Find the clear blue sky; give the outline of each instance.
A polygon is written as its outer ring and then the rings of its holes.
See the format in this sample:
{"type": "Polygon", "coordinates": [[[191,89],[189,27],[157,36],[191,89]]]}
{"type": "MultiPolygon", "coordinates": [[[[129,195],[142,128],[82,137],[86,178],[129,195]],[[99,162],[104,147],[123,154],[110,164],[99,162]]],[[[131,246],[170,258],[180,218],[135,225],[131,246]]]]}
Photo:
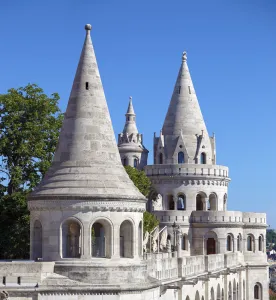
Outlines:
{"type": "Polygon", "coordinates": [[[129,96],[133,96],[139,131],[144,134],[144,143],[150,151],[150,164],[152,160],[153,133],[161,129],[168,106],[181,59],[181,54],[185,49],[188,53],[188,62],[197,94],[209,133],[216,132],[218,164],[229,166],[232,180],[229,190],[229,210],[237,210],[257,212],[267,212],[269,224],[276,229],[276,198],[274,189],[276,161],[275,148],[276,112],[276,1],[272,0],[191,1],[177,0],[141,0],[137,1],[125,0],[46,0],[21,0],[5,1],[1,0],[0,6],[1,55],[0,60],[0,93],[5,93],[8,88],[23,86],[30,82],[39,84],[47,93],[57,92],[61,95],[60,107],[64,112],[85,35],[84,26],[87,22],[92,24],[92,37],[116,136],[122,129],[129,96]]]}

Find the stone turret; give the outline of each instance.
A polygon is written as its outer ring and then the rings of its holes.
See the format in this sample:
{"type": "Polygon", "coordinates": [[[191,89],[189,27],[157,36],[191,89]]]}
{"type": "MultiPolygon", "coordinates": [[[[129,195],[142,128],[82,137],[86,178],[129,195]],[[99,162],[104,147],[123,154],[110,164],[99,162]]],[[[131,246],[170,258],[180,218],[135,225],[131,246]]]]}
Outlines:
{"type": "Polygon", "coordinates": [[[85,25],[86,36],[75,77],[52,165],[39,185],[29,197],[28,202],[31,218],[31,258],[55,261],[55,271],[72,279],[89,282],[106,283],[128,280],[142,280],[142,273],[134,275],[128,267],[121,268],[117,267],[126,263],[125,259],[117,260],[121,257],[132,261],[131,268],[136,265],[140,266],[140,261],[142,254],[142,222],[146,199],[133,184],[122,166],[106,101],[94,51],[90,35],[91,25],[85,25]],[[80,279],[78,274],[82,274],[80,279]]]}
{"type": "Polygon", "coordinates": [[[135,114],[132,102],[132,97],[129,97],[129,103],[127,111],[125,115],[126,117],[125,125],[122,133],[118,134],[118,147],[120,154],[122,163],[125,167],[128,165],[139,169],[140,171],[147,163],[148,151],[143,144],[143,135],[139,133],[136,124],[136,114],[135,114]]]}
{"type": "Polygon", "coordinates": [[[203,163],[211,164],[215,162],[214,150],[211,145],[212,138],[209,137],[208,133],[201,111],[193,84],[187,63],[187,55],[185,51],[182,56],[182,61],[171,99],[160,137],[154,139],[154,160],[156,164],[160,163],[166,163],[171,164],[181,161],[185,163],[190,163],[194,164],[203,163]],[[178,157],[179,152],[183,153],[182,157],[178,157]]]}

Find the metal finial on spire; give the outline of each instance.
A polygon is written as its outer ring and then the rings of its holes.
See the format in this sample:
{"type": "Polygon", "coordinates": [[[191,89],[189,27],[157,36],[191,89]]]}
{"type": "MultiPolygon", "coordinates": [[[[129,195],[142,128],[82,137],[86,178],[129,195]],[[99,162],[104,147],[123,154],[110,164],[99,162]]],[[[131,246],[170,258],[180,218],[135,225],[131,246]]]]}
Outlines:
{"type": "Polygon", "coordinates": [[[132,96],[129,96],[129,100],[132,101],[132,96]]]}
{"type": "Polygon", "coordinates": [[[91,24],[86,24],[85,26],[85,30],[90,31],[92,28],[91,24]]]}
{"type": "Polygon", "coordinates": [[[187,53],[185,50],[182,55],[182,59],[183,63],[185,61],[187,61],[187,53]]]}

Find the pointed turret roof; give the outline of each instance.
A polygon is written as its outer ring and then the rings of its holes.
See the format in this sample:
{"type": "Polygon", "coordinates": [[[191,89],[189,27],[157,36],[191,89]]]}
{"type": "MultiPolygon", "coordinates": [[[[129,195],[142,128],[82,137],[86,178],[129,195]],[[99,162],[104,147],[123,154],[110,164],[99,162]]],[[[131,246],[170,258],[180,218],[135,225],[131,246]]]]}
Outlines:
{"type": "Polygon", "coordinates": [[[123,133],[133,134],[137,134],[138,132],[138,130],[136,124],[135,115],[136,117],[134,110],[132,102],[132,98],[130,95],[129,99],[129,103],[127,111],[125,115],[126,116],[126,120],[125,125],[123,131],[123,133]]]}
{"type": "Polygon", "coordinates": [[[165,120],[163,126],[162,130],[164,135],[181,135],[181,131],[184,136],[190,135],[195,136],[196,134],[201,135],[202,129],[207,136],[208,134],[206,127],[200,108],[196,94],[194,88],[187,63],[187,53],[183,51],[182,59],[182,63],[178,75],[165,120]]]}
{"type": "Polygon", "coordinates": [[[90,35],[91,25],[85,25],[86,36],[73,84],[61,131],[57,148],[54,156],[53,163],[40,184],[30,196],[29,200],[44,199],[61,199],[65,198],[74,199],[84,198],[90,200],[102,198],[107,199],[135,199],[145,201],[144,197],[138,190],[130,179],[122,166],[107,105],[95,55],[90,35]]]}

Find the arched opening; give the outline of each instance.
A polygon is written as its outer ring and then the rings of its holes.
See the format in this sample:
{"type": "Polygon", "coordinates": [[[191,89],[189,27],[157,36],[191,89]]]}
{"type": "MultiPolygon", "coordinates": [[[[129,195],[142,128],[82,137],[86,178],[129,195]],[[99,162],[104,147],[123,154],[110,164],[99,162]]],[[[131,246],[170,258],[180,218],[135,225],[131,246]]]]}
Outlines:
{"type": "Polygon", "coordinates": [[[261,234],[258,239],[258,249],[259,251],[263,251],[263,247],[264,249],[263,244],[263,237],[261,234]]]}
{"type": "Polygon", "coordinates": [[[78,221],[72,219],[68,219],[70,220],[65,221],[62,226],[62,257],[65,258],[80,258],[81,254],[81,227],[78,221]]]}
{"type": "Polygon", "coordinates": [[[236,281],[234,278],[233,285],[233,300],[237,300],[236,293],[236,281]]]}
{"type": "Polygon", "coordinates": [[[142,256],[143,254],[143,244],[142,246],[143,240],[143,231],[142,220],[139,224],[138,231],[138,246],[139,256],[142,256]]]}
{"type": "Polygon", "coordinates": [[[231,282],[229,282],[228,293],[228,300],[232,300],[232,289],[231,282]]]}
{"type": "Polygon", "coordinates": [[[107,220],[103,219],[99,220],[98,220],[94,223],[93,224],[91,228],[91,244],[92,252],[91,250],[92,257],[104,257],[109,258],[111,257],[112,237],[111,238],[112,232],[111,225],[107,220]]]}
{"type": "Polygon", "coordinates": [[[221,300],[224,300],[224,289],[222,287],[221,296],[221,300]]]}
{"type": "Polygon", "coordinates": [[[137,168],[138,166],[138,159],[136,158],[134,158],[133,163],[134,168],[137,168]]]}
{"type": "Polygon", "coordinates": [[[196,210],[198,211],[202,211],[203,209],[203,198],[199,193],[196,197],[196,210]]]}
{"type": "Polygon", "coordinates": [[[189,296],[187,296],[185,300],[190,300],[189,296]]]}
{"type": "Polygon", "coordinates": [[[254,251],[254,237],[252,235],[248,235],[247,240],[247,251],[254,251]]]}
{"type": "Polygon", "coordinates": [[[32,248],[32,259],[35,260],[42,258],[42,226],[39,220],[36,220],[34,223],[33,229],[32,248]]]}
{"type": "Polygon", "coordinates": [[[202,164],[206,164],[206,153],[202,152],[200,156],[200,163],[202,164]]]}
{"type": "Polygon", "coordinates": [[[197,291],[196,290],[195,300],[200,300],[199,292],[197,291]]]}
{"type": "Polygon", "coordinates": [[[212,211],[216,211],[217,209],[217,198],[216,194],[212,193],[209,197],[210,209],[212,211]]]}
{"type": "Polygon", "coordinates": [[[213,238],[208,238],[207,241],[207,255],[214,254],[216,254],[216,240],[213,238]]]}
{"type": "Polygon", "coordinates": [[[227,194],[224,194],[223,201],[223,210],[226,211],[227,203],[227,194]]]}
{"type": "Polygon", "coordinates": [[[254,299],[262,299],[262,288],[260,284],[258,283],[256,283],[254,287],[254,299]]]}
{"type": "Polygon", "coordinates": [[[204,300],[204,296],[202,296],[201,300],[204,300]]]}
{"type": "Polygon", "coordinates": [[[123,166],[127,166],[127,158],[123,158],[122,161],[123,166]]]}
{"type": "Polygon", "coordinates": [[[161,153],[159,153],[159,164],[163,164],[163,154],[161,153]]]}
{"type": "Polygon", "coordinates": [[[229,251],[233,251],[233,242],[232,235],[228,234],[227,236],[226,243],[226,250],[229,251]]]}
{"type": "Polygon", "coordinates": [[[126,221],[123,221],[120,227],[120,255],[121,257],[132,258],[133,256],[133,227],[132,223],[128,220],[124,220],[126,221]]]}
{"type": "Polygon", "coordinates": [[[186,210],[186,199],[185,195],[178,195],[177,206],[177,210],[186,210]]]}
{"type": "Polygon", "coordinates": [[[211,296],[210,300],[215,300],[215,296],[213,287],[212,287],[210,292],[211,296]]]}
{"type": "Polygon", "coordinates": [[[185,162],[184,157],[184,153],[183,152],[179,152],[178,155],[178,164],[183,164],[185,162]]]}
{"type": "Polygon", "coordinates": [[[183,250],[187,251],[188,249],[188,238],[187,234],[183,234],[183,236],[181,240],[181,246],[182,250],[183,250]]]}
{"type": "Polygon", "coordinates": [[[215,300],[221,300],[221,295],[220,288],[220,284],[218,284],[217,287],[217,299],[215,300]]]}
{"type": "Polygon", "coordinates": [[[168,195],[168,209],[170,210],[174,210],[174,200],[172,195],[168,195]]]}
{"type": "Polygon", "coordinates": [[[245,300],[246,291],[245,284],[245,280],[243,280],[243,300],[245,300]]]}

